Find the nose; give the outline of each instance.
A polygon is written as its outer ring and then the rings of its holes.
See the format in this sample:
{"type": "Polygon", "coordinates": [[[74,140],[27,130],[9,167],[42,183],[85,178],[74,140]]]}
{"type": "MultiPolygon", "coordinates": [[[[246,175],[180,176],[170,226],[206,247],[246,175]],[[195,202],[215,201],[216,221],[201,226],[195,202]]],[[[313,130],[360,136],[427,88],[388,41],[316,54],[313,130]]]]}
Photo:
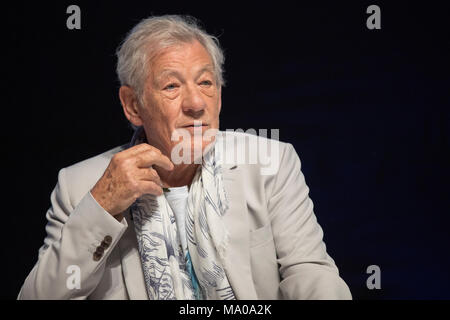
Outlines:
{"type": "Polygon", "coordinates": [[[194,118],[198,118],[202,116],[206,107],[206,103],[198,89],[194,87],[187,87],[182,101],[182,108],[183,112],[190,116],[194,118]]]}

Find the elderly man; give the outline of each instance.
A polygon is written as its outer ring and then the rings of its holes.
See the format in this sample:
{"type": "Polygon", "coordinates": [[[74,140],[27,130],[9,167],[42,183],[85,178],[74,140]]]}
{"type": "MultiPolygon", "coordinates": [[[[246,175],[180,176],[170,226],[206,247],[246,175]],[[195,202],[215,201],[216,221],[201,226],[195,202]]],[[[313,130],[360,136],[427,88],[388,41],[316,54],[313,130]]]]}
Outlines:
{"type": "Polygon", "coordinates": [[[117,51],[118,59],[117,71],[121,84],[119,94],[125,116],[136,130],[130,143],[60,170],[57,184],[51,196],[51,207],[47,213],[47,234],[36,264],[24,282],[18,299],[350,299],[351,295],[331,257],[327,254],[322,231],[316,220],[297,154],[290,144],[247,134],[218,131],[221,100],[223,54],[216,39],[199,28],[193,19],[179,16],[162,16],[145,19],[135,26],[117,51]],[[261,160],[252,163],[230,163],[229,154],[251,153],[253,147],[262,143],[271,143],[271,158],[275,157],[279,165],[274,172],[263,174],[261,160]]]}

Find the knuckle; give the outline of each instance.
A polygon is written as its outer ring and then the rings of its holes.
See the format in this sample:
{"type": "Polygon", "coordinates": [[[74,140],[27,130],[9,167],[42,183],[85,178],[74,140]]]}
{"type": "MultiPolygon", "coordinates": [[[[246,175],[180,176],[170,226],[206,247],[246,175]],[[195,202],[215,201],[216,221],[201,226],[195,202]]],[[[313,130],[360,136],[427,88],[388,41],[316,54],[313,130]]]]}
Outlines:
{"type": "Polygon", "coordinates": [[[152,184],[154,192],[154,193],[158,195],[162,194],[162,190],[160,186],[159,186],[155,183],[152,184]]]}
{"type": "Polygon", "coordinates": [[[111,162],[116,163],[118,163],[120,161],[121,157],[121,156],[120,154],[116,154],[112,157],[111,162]]]}
{"type": "Polygon", "coordinates": [[[158,175],[155,169],[151,168],[150,167],[148,171],[149,173],[149,174],[151,177],[156,178],[158,175]]]}
{"type": "Polygon", "coordinates": [[[125,170],[123,177],[124,175],[124,179],[130,183],[131,186],[134,181],[133,177],[131,173],[132,172],[126,171],[125,170]]]}
{"type": "Polygon", "coordinates": [[[134,163],[133,159],[128,157],[129,158],[125,158],[121,160],[120,164],[123,166],[129,166],[133,164],[134,163]]]}
{"type": "Polygon", "coordinates": [[[145,143],[140,143],[132,147],[132,149],[137,150],[139,150],[145,147],[145,143]]]}
{"type": "Polygon", "coordinates": [[[130,189],[134,191],[139,190],[140,187],[138,182],[134,179],[130,177],[129,178],[129,185],[130,189]]]}
{"type": "Polygon", "coordinates": [[[161,151],[159,149],[152,147],[150,151],[152,156],[154,157],[157,156],[161,155],[161,151]]]}
{"type": "Polygon", "coordinates": [[[134,158],[134,161],[132,161],[136,164],[142,162],[143,158],[142,160],[142,156],[138,155],[137,154],[134,158]]]}
{"type": "Polygon", "coordinates": [[[143,193],[139,190],[134,191],[132,194],[132,196],[134,200],[135,202],[137,198],[138,199],[142,194],[143,193]]]}
{"type": "Polygon", "coordinates": [[[140,147],[139,149],[140,151],[144,151],[144,152],[152,149],[153,147],[151,146],[147,143],[142,143],[138,146],[140,147]]]}
{"type": "Polygon", "coordinates": [[[127,163],[128,158],[123,155],[119,155],[114,158],[114,164],[119,167],[120,167],[127,163]]]}
{"type": "Polygon", "coordinates": [[[149,192],[153,194],[160,194],[159,189],[160,189],[156,183],[152,181],[148,185],[148,192],[149,192]]]}

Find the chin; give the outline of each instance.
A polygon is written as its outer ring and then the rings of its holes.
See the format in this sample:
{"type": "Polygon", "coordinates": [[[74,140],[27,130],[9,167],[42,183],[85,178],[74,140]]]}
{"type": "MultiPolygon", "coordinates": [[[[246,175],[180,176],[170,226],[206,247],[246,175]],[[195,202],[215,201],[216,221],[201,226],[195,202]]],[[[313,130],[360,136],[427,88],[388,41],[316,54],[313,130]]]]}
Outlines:
{"type": "Polygon", "coordinates": [[[194,163],[200,163],[197,161],[200,161],[201,164],[201,159],[211,148],[214,144],[213,145],[212,141],[202,142],[201,146],[193,145],[191,145],[191,161],[194,163]]]}
{"type": "Polygon", "coordinates": [[[203,155],[210,150],[214,143],[218,128],[213,130],[208,130],[208,133],[205,134],[196,138],[188,134],[189,135],[184,134],[179,141],[172,145],[171,156],[171,160],[175,165],[183,163],[186,164],[201,164],[203,155]]]}

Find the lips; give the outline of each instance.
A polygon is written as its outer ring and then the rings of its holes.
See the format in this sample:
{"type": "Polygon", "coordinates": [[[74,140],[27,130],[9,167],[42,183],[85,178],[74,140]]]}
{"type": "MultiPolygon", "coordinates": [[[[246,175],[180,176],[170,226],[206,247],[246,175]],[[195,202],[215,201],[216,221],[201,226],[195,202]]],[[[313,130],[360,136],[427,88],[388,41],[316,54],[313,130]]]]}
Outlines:
{"type": "Polygon", "coordinates": [[[183,128],[196,127],[205,127],[209,125],[205,123],[200,123],[202,124],[189,124],[182,126],[183,128]]]}

